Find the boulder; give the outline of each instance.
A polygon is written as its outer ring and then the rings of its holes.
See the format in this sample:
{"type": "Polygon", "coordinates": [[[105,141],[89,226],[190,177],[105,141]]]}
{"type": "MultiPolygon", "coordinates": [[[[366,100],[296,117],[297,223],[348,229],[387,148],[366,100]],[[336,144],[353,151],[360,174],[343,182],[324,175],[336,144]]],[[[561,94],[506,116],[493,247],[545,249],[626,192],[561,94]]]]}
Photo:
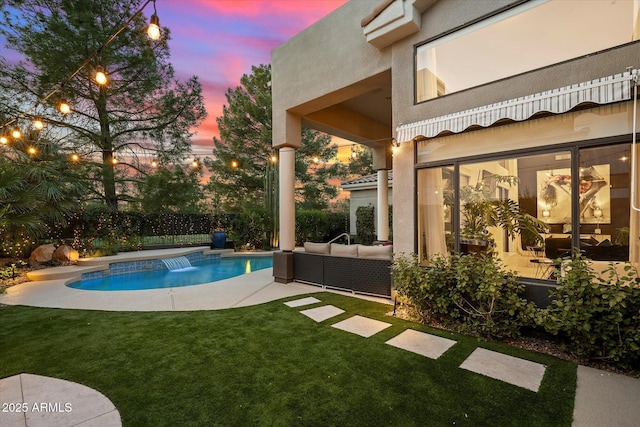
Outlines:
{"type": "Polygon", "coordinates": [[[29,260],[30,262],[43,263],[48,262],[52,260],[55,249],[55,244],[46,244],[38,247],[31,253],[29,260]]]}
{"type": "Polygon", "coordinates": [[[76,250],[71,247],[66,245],[62,245],[57,248],[53,254],[53,259],[63,262],[77,262],[79,258],[79,254],[76,250]]]}

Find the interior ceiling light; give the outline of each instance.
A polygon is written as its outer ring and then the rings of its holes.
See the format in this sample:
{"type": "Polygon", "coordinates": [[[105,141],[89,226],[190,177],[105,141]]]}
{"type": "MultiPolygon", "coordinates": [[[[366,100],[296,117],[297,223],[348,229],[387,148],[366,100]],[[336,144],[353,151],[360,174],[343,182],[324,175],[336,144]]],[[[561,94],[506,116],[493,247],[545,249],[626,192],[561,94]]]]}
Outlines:
{"type": "Polygon", "coordinates": [[[70,111],[71,110],[69,105],[65,98],[61,98],[60,103],[59,101],[58,107],[59,111],[63,114],[68,114],[70,111]]]}
{"type": "Polygon", "coordinates": [[[95,81],[100,85],[106,85],[108,81],[107,76],[102,66],[97,66],[96,68],[95,81]]]}

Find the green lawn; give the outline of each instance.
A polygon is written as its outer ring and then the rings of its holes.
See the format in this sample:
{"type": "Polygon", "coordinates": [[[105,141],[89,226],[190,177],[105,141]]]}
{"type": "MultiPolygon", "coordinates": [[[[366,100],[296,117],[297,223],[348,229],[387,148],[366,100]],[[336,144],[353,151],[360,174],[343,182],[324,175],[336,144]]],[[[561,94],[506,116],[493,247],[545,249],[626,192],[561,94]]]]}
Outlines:
{"type": "Polygon", "coordinates": [[[432,329],[385,315],[389,306],[341,295],[322,293],[313,296],[346,310],[345,314],[318,324],[297,311],[311,307],[289,308],[279,301],[257,306],[217,311],[136,313],[10,307],[0,307],[0,378],[25,372],[70,380],[94,388],[106,395],[120,411],[124,426],[212,426],[216,425],[235,426],[266,425],[271,426],[412,426],[571,426],[576,380],[576,365],[553,357],[432,329]],[[542,385],[537,393],[469,372],[458,367],[478,345],[548,365],[542,385]],[[407,328],[423,330],[459,341],[438,360],[432,360],[383,343],[407,328]],[[356,314],[386,321],[394,325],[368,339],[328,326],[356,314]]]}

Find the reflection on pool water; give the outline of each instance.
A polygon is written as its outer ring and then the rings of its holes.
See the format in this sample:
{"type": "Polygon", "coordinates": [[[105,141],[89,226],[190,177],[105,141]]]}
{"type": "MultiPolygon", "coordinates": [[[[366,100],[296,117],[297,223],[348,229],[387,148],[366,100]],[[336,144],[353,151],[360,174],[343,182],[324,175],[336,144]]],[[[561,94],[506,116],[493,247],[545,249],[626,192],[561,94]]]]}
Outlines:
{"type": "Polygon", "coordinates": [[[273,263],[271,256],[252,257],[244,256],[240,257],[224,257],[195,263],[190,267],[170,271],[166,269],[115,275],[90,279],[86,279],[67,285],[75,289],[109,291],[136,290],[179,287],[189,286],[217,281],[253,272],[258,270],[272,267],[273,263]]]}

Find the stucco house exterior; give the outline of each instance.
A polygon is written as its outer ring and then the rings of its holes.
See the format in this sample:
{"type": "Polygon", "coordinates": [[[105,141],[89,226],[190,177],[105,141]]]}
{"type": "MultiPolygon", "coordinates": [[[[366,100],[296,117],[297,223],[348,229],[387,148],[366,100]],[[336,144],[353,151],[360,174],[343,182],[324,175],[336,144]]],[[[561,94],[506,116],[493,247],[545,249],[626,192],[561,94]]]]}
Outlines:
{"type": "MultiPolygon", "coordinates": [[[[374,213],[378,202],[377,193],[377,174],[373,174],[351,179],[342,182],[340,186],[342,190],[349,192],[350,228],[349,233],[355,235],[357,231],[356,228],[356,212],[359,207],[374,206],[374,213]]],[[[393,202],[392,198],[393,196],[392,184],[393,180],[393,170],[388,171],[388,194],[387,205],[392,206],[393,202]]]]}
{"type": "Polygon", "coordinates": [[[522,1],[506,0],[352,0],[272,51],[273,145],[280,153],[280,256],[273,271],[277,280],[288,281],[276,272],[294,248],[294,161],[303,125],[373,148],[378,187],[378,240],[387,240],[389,229],[385,227],[388,171],[393,169],[393,249],[395,253],[416,253],[425,261],[434,254],[460,251],[467,236],[465,205],[476,196],[515,201],[526,212],[547,224],[542,242],[526,242],[521,237],[511,238],[498,228],[481,230],[492,237],[494,249],[507,265],[517,270],[524,281],[550,282],[544,259],[580,247],[592,260],[640,262],[640,209],[637,134],[637,90],[640,73],[640,0],[603,0],[579,1],[539,0],[522,1]]]}

